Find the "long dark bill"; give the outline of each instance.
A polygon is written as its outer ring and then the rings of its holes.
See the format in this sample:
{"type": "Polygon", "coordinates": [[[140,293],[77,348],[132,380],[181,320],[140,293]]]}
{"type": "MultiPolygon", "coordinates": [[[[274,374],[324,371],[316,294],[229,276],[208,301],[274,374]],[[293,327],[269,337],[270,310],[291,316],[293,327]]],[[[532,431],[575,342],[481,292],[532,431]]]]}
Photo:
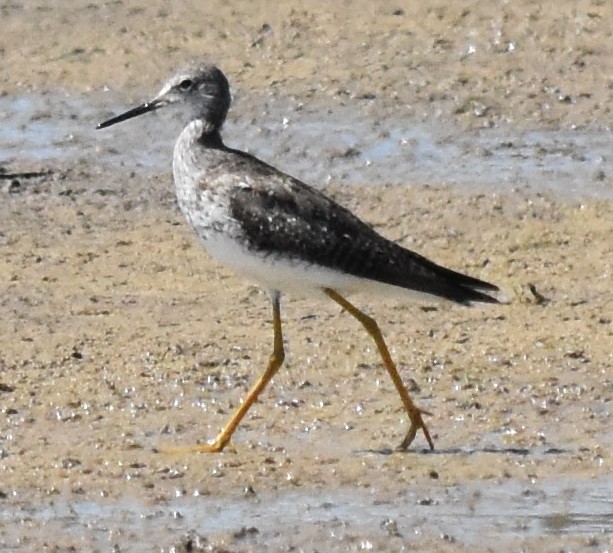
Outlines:
{"type": "Polygon", "coordinates": [[[148,102],[127,111],[119,115],[97,125],[96,129],[102,129],[143,114],[157,109],[163,105],[161,102],[153,100],[155,101],[148,102]]]}

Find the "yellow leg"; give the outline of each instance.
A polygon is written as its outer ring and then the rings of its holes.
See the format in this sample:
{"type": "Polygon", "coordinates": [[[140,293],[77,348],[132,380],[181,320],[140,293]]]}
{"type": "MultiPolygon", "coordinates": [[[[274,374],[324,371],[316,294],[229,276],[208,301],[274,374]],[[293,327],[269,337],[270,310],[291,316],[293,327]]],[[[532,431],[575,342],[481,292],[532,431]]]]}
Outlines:
{"type": "Polygon", "coordinates": [[[384,364],[400,396],[411,423],[410,429],[398,449],[403,450],[407,449],[415,438],[418,430],[422,430],[431,450],[435,448],[427,427],[422,417],[422,414],[430,414],[415,406],[409,395],[407,390],[403,383],[390,354],[380,330],[375,320],[368,316],[358,309],[337,292],[328,288],[324,288],[324,292],[332,299],[359,321],[374,340],[377,346],[384,364]]]}
{"type": "Polygon", "coordinates": [[[248,393],[243,402],[235,412],[229,422],[214,440],[207,443],[185,448],[170,449],[170,453],[184,452],[188,453],[199,452],[221,452],[230,441],[232,435],[252,405],[269,382],[274,376],[282,365],[285,357],[283,342],[280,312],[279,294],[275,294],[272,298],[273,310],[274,348],[267,367],[264,373],[257,381],[248,393]]]}

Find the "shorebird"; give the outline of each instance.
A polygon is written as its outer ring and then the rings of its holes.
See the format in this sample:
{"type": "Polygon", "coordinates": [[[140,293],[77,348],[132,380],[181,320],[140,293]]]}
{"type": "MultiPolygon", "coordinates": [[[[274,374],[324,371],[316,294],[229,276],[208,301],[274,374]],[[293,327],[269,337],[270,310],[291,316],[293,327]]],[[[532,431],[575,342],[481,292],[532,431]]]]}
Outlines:
{"type": "Polygon", "coordinates": [[[210,63],[194,63],[168,80],[155,98],[98,125],[98,130],[161,108],[173,107],[182,110],[188,122],[176,142],[173,157],[173,175],[179,207],[205,248],[214,259],[255,281],[268,291],[272,302],[274,348],[264,373],[259,377],[227,424],[214,440],[188,448],[196,452],[219,452],[226,446],[246,413],[282,365],[285,358],[279,300],[282,293],[315,294],[327,296],[359,321],[375,342],[384,365],[399,395],[410,422],[409,430],[397,449],[407,449],[421,429],[432,451],[434,444],[422,415],[429,413],[414,404],[397,370],[376,321],[348,301],[347,296],[356,292],[393,293],[446,300],[466,305],[476,302],[499,303],[496,298],[486,293],[498,291],[497,286],[441,266],[385,238],[349,211],[316,189],[245,152],[227,147],[220,136],[231,102],[229,82],[221,70],[210,63]]]}

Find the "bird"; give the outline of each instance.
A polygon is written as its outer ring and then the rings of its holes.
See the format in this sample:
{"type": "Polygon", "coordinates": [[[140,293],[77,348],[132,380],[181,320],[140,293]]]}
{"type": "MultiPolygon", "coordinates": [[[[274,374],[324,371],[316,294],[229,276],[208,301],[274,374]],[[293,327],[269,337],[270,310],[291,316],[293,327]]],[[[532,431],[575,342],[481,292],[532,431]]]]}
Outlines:
{"type": "Polygon", "coordinates": [[[392,295],[408,299],[446,300],[463,305],[479,302],[495,304],[500,302],[493,294],[499,290],[496,285],[442,266],[380,235],[374,228],[319,190],[306,184],[249,153],[226,146],[221,134],[231,103],[230,83],[224,73],[210,61],[194,61],[172,76],[153,99],[100,123],[98,130],[156,110],[170,108],[180,110],[186,124],[175,144],[172,164],[175,189],[180,210],[211,257],[258,284],[268,292],[272,305],[273,349],[266,367],[216,438],[186,449],[195,452],[220,452],[229,444],[237,427],[284,362],[285,356],[280,303],[282,294],[312,295],[330,299],[358,321],[373,340],[409,419],[409,430],[396,450],[407,450],[421,430],[431,451],[435,446],[423,416],[431,414],[413,402],[399,374],[376,320],[350,302],[348,297],[358,292],[392,295]]]}

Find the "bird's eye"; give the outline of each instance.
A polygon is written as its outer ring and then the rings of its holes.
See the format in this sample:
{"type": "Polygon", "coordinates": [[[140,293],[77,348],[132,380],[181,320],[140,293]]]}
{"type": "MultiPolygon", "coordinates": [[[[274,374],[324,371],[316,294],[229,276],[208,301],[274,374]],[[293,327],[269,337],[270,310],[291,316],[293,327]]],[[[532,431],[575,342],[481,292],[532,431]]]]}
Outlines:
{"type": "Polygon", "coordinates": [[[184,91],[185,91],[189,90],[192,86],[193,85],[193,81],[190,79],[183,79],[179,84],[179,88],[184,91]]]}

